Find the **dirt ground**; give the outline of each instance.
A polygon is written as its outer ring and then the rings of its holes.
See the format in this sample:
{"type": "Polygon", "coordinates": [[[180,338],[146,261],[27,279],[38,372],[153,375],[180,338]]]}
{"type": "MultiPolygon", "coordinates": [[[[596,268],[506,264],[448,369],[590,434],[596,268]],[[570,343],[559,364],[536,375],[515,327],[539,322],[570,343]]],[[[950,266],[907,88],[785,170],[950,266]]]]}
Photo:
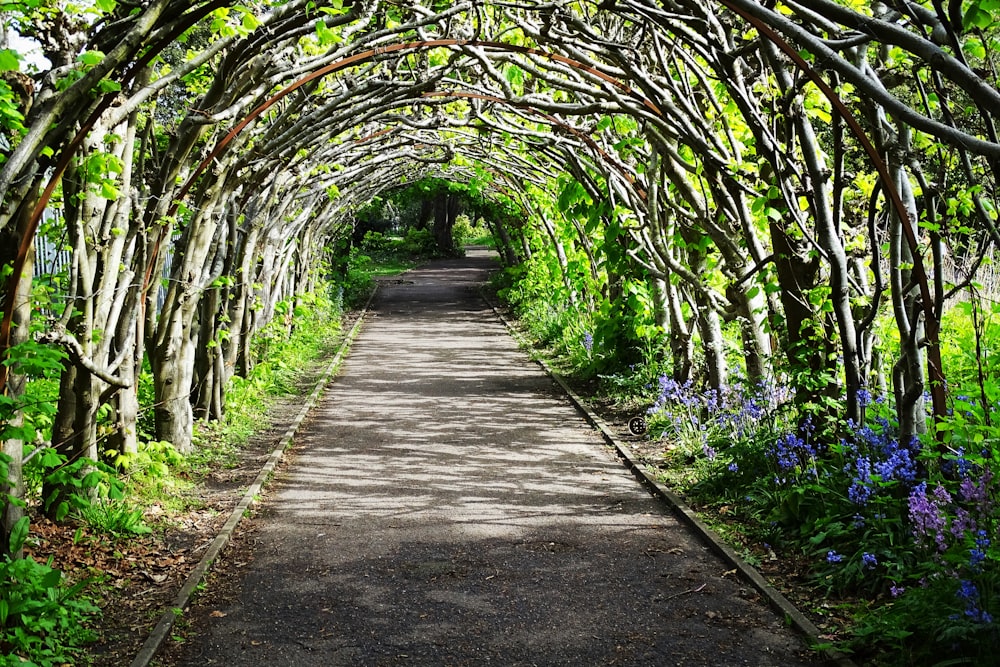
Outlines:
{"type": "Polygon", "coordinates": [[[204,590],[179,621],[174,637],[155,660],[158,665],[623,665],[820,665],[791,630],[631,477],[555,386],[512,340],[476,291],[491,262],[474,254],[462,260],[434,263],[386,286],[341,373],[304,426],[270,492],[219,561],[204,590]]]}

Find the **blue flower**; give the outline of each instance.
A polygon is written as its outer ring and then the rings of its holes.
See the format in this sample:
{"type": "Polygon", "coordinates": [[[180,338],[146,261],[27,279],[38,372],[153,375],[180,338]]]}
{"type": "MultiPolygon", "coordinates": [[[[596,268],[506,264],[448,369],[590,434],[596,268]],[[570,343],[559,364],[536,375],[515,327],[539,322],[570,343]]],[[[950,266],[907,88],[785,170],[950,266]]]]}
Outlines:
{"type": "Polygon", "coordinates": [[[832,563],[838,563],[843,560],[843,556],[839,554],[833,550],[829,550],[826,557],[827,562],[832,563]]]}
{"type": "Polygon", "coordinates": [[[867,569],[873,569],[878,566],[878,561],[877,557],[873,554],[866,552],[862,554],[862,560],[864,564],[867,569]]]}
{"type": "Polygon", "coordinates": [[[958,598],[966,603],[965,616],[975,622],[986,624],[992,623],[992,616],[987,612],[980,608],[980,594],[975,584],[968,580],[960,580],[959,589],[955,592],[958,598]]]}
{"type": "Polygon", "coordinates": [[[856,394],[857,399],[859,407],[863,408],[871,404],[872,400],[872,396],[870,392],[866,389],[859,389],[856,394]]]}
{"type": "Polygon", "coordinates": [[[969,563],[970,569],[974,572],[980,572],[982,569],[982,564],[986,561],[987,555],[987,550],[992,543],[985,530],[979,529],[977,533],[974,546],[969,550],[969,563]]]}
{"type": "Polygon", "coordinates": [[[873,483],[871,473],[872,468],[870,460],[864,456],[859,456],[854,463],[856,474],[848,491],[848,496],[851,501],[857,505],[862,506],[866,505],[871,497],[874,493],[873,483]]]}

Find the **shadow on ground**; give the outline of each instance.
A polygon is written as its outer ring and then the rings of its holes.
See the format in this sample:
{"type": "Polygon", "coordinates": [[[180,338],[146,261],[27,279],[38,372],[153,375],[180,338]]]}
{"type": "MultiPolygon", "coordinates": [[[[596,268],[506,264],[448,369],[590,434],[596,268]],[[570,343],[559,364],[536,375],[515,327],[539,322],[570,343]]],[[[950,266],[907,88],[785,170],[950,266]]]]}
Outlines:
{"type": "Polygon", "coordinates": [[[540,369],[515,344],[476,292],[492,261],[479,252],[465,259],[436,263],[406,275],[410,283],[386,285],[343,370],[296,440],[293,460],[266,501],[251,565],[235,598],[219,608],[191,612],[199,624],[176,664],[199,665],[790,665],[813,664],[800,639],[715,557],[636,483],[540,369]]]}

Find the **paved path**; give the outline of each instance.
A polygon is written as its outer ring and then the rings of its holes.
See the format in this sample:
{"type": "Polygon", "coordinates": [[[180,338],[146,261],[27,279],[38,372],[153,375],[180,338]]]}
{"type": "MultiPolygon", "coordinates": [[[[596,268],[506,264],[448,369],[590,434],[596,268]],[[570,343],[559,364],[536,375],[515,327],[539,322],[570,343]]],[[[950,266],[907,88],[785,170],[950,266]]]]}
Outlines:
{"type": "Polygon", "coordinates": [[[471,253],[467,259],[436,263],[406,275],[407,283],[385,286],[340,375],[296,439],[293,460],[270,494],[251,567],[242,584],[240,598],[197,629],[182,664],[240,666],[431,665],[810,665],[799,639],[628,474],[549,379],[517,346],[476,292],[491,263],[484,253],[471,253]]]}

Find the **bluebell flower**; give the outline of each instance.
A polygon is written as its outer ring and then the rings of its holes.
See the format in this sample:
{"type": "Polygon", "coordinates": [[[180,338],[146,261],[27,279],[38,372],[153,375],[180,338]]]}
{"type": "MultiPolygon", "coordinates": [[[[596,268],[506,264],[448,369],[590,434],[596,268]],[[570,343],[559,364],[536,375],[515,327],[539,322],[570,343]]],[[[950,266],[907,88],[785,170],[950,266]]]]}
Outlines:
{"type": "Polygon", "coordinates": [[[964,613],[966,617],[975,622],[986,624],[992,623],[992,616],[987,612],[980,608],[980,594],[975,584],[968,580],[961,580],[959,587],[955,595],[967,605],[964,613]]]}
{"type": "Polygon", "coordinates": [[[867,569],[873,569],[878,566],[878,561],[877,557],[873,554],[866,552],[862,554],[862,560],[864,564],[867,569]]]}
{"type": "Polygon", "coordinates": [[[827,562],[832,563],[838,563],[843,560],[843,556],[839,554],[833,550],[829,550],[826,557],[827,562]]]}
{"type": "Polygon", "coordinates": [[[872,401],[872,395],[867,389],[863,389],[863,388],[858,390],[856,394],[859,407],[864,408],[868,406],[872,401]]]}
{"type": "Polygon", "coordinates": [[[947,547],[945,540],[945,535],[947,524],[946,514],[943,507],[951,502],[949,494],[942,487],[937,486],[932,494],[928,494],[926,482],[920,482],[911,492],[908,499],[908,512],[912,527],[913,534],[918,544],[922,544],[928,538],[932,539],[940,552],[944,552],[947,547]]]}
{"type": "Polygon", "coordinates": [[[863,506],[867,504],[874,492],[873,484],[871,474],[871,465],[870,460],[866,457],[861,456],[856,459],[854,465],[856,473],[851,485],[848,490],[848,498],[856,505],[863,506]]]}

